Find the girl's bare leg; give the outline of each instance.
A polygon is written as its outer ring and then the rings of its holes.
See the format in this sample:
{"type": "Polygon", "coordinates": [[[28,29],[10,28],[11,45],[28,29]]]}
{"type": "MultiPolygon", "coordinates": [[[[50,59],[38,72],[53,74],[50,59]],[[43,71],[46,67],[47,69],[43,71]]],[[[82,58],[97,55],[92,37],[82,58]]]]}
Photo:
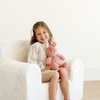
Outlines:
{"type": "Polygon", "coordinates": [[[58,85],[59,73],[57,72],[55,72],[50,81],[49,87],[50,95],[50,99],[52,100],[56,100],[57,91],[58,85]]]}
{"type": "Polygon", "coordinates": [[[65,68],[63,68],[59,70],[59,74],[61,79],[60,81],[60,85],[64,96],[64,100],[70,100],[69,88],[69,84],[67,72],[65,68]]]}

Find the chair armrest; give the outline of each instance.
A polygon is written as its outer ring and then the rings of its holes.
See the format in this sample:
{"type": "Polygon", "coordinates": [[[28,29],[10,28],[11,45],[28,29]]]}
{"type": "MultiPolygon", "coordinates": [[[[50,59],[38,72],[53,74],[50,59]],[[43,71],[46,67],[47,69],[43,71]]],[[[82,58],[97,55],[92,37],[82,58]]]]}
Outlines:
{"type": "Polygon", "coordinates": [[[33,100],[34,97],[34,100],[41,100],[41,95],[38,96],[38,94],[42,94],[41,91],[42,84],[41,77],[41,71],[39,67],[37,66],[39,65],[33,64],[25,63],[12,60],[6,60],[0,63],[0,100],[9,100],[7,99],[12,100],[33,100]]]}
{"type": "Polygon", "coordinates": [[[71,100],[81,100],[83,96],[83,89],[84,75],[84,67],[81,61],[82,60],[77,59],[69,60],[68,59],[66,60],[68,63],[68,69],[69,81],[70,79],[73,85],[73,91],[72,95],[74,96],[72,96],[74,99],[71,100]],[[75,95],[78,95],[77,98],[74,97],[76,97],[75,95]]]}

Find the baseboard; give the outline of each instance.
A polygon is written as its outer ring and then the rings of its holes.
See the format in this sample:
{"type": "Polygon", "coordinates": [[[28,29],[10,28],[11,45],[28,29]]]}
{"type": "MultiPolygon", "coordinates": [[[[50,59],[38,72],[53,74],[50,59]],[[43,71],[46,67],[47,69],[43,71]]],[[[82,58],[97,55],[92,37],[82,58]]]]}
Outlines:
{"type": "Polygon", "coordinates": [[[100,65],[84,65],[84,81],[95,81],[93,80],[97,81],[95,80],[100,80],[100,65]]]}

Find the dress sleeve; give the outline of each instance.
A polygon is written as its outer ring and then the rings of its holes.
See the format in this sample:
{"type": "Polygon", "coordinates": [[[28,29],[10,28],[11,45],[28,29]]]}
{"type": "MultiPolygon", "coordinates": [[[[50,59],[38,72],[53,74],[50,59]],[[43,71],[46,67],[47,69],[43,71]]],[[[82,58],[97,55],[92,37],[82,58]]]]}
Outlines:
{"type": "Polygon", "coordinates": [[[43,70],[45,66],[43,63],[44,62],[39,62],[37,63],[41,70],[43,70]]]}
{"type": "Polygon", "coordinates": [[[39,49],[40,50],[38,45],[33,44],[33,45],[30,46],[30,48],[28,56],[27,63],[31,63],[38,64],[38,65],[42,71],[42,68],[43,70],[45,66],[42,61],[39,60],[40,57],[38,57],[42,55],[39,55],[38,51],[39,53],[39,49]]]}

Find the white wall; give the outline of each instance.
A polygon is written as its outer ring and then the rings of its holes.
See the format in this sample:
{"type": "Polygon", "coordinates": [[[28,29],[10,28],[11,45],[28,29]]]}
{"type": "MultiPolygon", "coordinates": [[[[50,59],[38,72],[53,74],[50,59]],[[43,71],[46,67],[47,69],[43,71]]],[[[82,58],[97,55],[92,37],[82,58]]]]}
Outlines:
{"type": "Polygon", "coordinates": [[[66,56],[66,58],[77,58],[81,59],[84,65],[87,66],[87,65],[92,66],[100,65],[100,0],[0,0],[0,39],[8,39],[29,38],[30,40],[30,30],[34,23],[41,20],[47,23],[47,24],[50,28],[54,36],[55,40],[56,42],[57,40],[58,45],[57,45],[59,52],[66,56]]]}

